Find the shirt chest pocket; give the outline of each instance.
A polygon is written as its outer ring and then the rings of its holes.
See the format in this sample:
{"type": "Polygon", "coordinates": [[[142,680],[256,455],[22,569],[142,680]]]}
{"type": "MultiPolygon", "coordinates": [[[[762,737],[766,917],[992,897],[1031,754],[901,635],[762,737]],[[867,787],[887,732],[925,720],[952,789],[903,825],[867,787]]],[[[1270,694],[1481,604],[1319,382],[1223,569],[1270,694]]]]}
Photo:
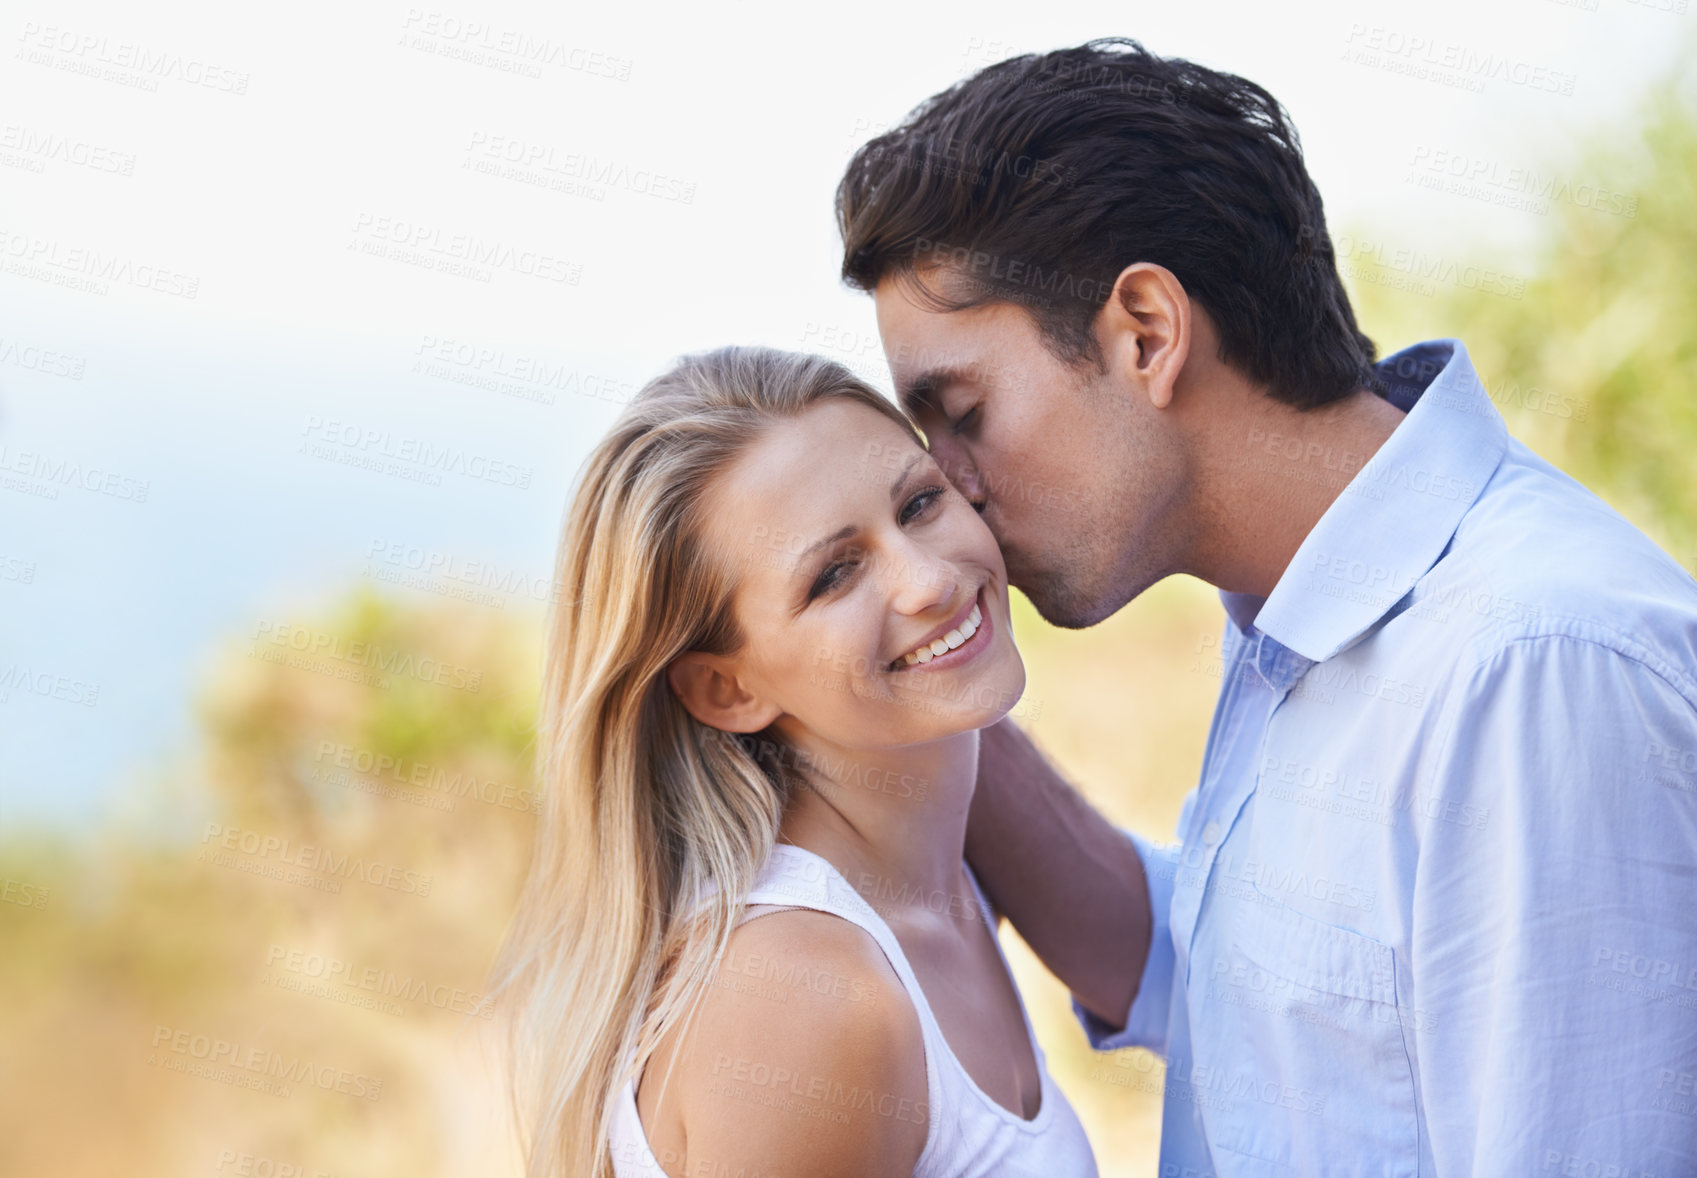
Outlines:
{"type": "Polygon", "coordinates": [[[1198,1106],[1219,1175],[1415,1175],[1418,1143],[1413,1079],[1398,1009],[1393,949],[1363,934],[1322,922],[1273,899],[1251,884],[1210,904],[1214,935],[1199,939],[1190,969],[1193,1059],[1189,1074],[1178,1076],[1198,1106]]]}

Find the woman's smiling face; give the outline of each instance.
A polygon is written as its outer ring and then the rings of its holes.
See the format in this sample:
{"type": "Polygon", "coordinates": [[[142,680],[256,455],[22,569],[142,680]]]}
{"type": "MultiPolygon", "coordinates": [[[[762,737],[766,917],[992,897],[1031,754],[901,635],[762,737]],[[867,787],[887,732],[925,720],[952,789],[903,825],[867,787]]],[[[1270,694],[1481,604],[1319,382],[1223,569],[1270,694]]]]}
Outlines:
{"type": "Polygon", "coordinates": [[[741,688],[760,702],[737,730],[752,731],[776,719],[781,735],[810,744],[798,725],[838,748],[892,747],[937,739],[991,724],[1011,709],[1024,689],[1024,668],[1011,637],[1005,566],[991,532],[964,497],[949,484],[932,457],[892,420],[861,404],[830,397],[792,418],[773,424],[721,474],[709,495],[708,536],[736,579],[735,614],[746,644],[724,663],[741,688]]]}

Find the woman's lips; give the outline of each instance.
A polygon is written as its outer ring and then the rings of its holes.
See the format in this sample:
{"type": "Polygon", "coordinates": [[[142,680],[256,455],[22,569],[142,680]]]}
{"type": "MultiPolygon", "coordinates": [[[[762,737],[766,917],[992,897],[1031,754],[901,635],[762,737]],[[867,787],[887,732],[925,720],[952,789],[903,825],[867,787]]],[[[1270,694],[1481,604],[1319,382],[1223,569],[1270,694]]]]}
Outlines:
{"type": "MultiPolygon", "coordinates": [[[[890,668],[892,672],[916,672],[940,667],[946,669],[969,661],[988,645],[992,625],[990,612],[984,599],[985,586],[981,586],[973,600],[973,606],[980,618],[975,631],[958,646],[951,648],[940,654],[933,654],[929,660],[906,663],[905,658],[897,660],[890,668]]],[[[970,607],[966,612],[969,618],[974,611],[970,607]]]]}

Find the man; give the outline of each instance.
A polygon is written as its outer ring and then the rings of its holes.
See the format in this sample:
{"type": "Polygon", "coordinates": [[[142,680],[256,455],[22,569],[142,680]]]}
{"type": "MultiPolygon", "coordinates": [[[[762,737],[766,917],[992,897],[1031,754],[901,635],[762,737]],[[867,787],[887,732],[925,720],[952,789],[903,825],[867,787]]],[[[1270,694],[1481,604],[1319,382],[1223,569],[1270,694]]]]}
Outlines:
{"type": "Polygon", "coordinates": [[[1002,62],[940,94],[856,154],[837,194],[848,282],[871,292],[898,392],[944,466],[1002,541],[1011,579],[1055,625],[1094,626],[1164,576],[1189,572],[1222,591],[1221,688],[1201,774],[1170,845],[1111,828],[1007,722],[986,733],[967,853],[996,904],[1074,995],[1074,1007],[1096,1049],[1146,1045],[1167,1058],[1161,1174],[1697,1174],[1697,584],[1601,500],[1510,438],[1459,340],[1429,341],[1376,364],[1339,280],[1319,198],[1283,108],[1255,84],[1116,40],[1002,62]]]}

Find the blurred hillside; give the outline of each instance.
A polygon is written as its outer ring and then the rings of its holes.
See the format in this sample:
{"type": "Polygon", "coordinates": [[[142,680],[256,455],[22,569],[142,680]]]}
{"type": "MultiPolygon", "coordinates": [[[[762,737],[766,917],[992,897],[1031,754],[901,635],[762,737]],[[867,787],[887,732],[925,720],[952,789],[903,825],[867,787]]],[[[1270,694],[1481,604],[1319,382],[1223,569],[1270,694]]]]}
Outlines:
{"type": "MultiPolygon", "coordinates": [[[[539,620],[424,595],[394,599],[362,589],[330,604],[263,621],[207,659],[199,747],[138,775],[126,813],[77,837],[12,837],[0,851],[1,992],[0,1173],[25,1175],[408,1175],[511,1172],[503,1110],[478,1035],[489,1024],[479,988],[511,907],[533,820],[531,760],[540,648],[539,620]]],[[[1572,181],[1623,195],[1607,202],[1552,196],[1538,260],[1519,285],[1414,282],[1394,259],[1350,258],[1349,279],[1365,327],[1385,352],[1434,335],[1462,337],[1515,434],[1603,495],[1689,567],[1697,568],[1697,133],[1691,70],[1657,87],[1637,127],[1593,144],[1572,181]]],[[[1088,634],[1052,631],[1020,601],[1015,625],[1028,665],[1031,726],[1039,741],[1115,821],[1167,836],[1197,772],[1217,679],[1218,605],[1205,585],[1174,578],[1088,634]]],[[[1091,1131],[1105,1176],[1153,1173],[1162,1076],[1140,1052],[1093,1058],[1071,1018],[1064,994],[1008,931],[1009,951],[1054,1070],[1091,1131]]]]}
{"type": "Polygon", "coordinates": [[[47,891],[41,907],[7,906],[0,916],[5,1051],[0,1053],[0,1087],[15,1096],[0,1109],[0,1172],[23,1175],[436,1174],[483,1172],[506,1131],[482,1075],[475,1031],[489,1022],[479,990],[512,901],[534,817],[529,776],[539,648],[535,622],[462,606],[404,605],[361,589],[321,617],[262,623],[213,657],[200,705],[203,746],[190,758],[139,783],[130,815],[81,841],[6,847],[4,876],[47,891]]]}

